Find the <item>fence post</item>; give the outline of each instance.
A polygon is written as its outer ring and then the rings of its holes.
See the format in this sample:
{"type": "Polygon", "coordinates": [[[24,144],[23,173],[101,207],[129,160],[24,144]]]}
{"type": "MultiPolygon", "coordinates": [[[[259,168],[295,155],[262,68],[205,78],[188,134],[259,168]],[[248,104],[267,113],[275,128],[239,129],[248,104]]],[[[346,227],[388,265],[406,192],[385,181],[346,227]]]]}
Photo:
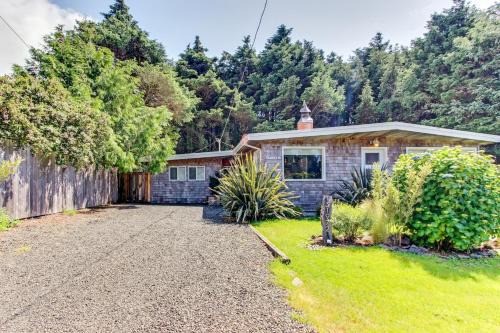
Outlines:
{"type": "Polygon", "coordinates": [[[321,218],[322,231],[323,243],[326,245],[332,245],[333,241],[332,224],[331,218],[332,214],[332,208],[333,200],[332,196],[328,195],[324,195],[322,201],[320,218],[321,218]]]}

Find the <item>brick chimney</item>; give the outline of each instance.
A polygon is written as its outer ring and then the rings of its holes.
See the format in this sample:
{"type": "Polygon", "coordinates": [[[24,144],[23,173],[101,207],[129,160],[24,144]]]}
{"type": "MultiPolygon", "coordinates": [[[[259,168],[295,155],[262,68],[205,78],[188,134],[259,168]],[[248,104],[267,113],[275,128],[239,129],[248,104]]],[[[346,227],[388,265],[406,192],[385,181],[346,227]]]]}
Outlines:
{"type": "Polygon", "coordinates": [[[301,115],[301,117],[297,124],[297,129],[300,130],[304,130],[313,129],[313,120],[311,116],[310,117],[311,112],[310,110],[304,101],[303,105],[300,111],[301,115]]]}

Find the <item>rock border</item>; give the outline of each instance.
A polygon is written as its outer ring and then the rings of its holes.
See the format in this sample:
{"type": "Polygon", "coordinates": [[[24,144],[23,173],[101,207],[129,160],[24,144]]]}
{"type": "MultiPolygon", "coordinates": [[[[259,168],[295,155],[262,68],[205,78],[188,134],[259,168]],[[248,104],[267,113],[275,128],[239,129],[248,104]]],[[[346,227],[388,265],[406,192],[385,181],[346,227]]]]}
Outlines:
{"type": "Polygon", "coordinates": [[[265,245],[268,249],[273,255],[274,256],[280,258],[280,261],[285,264],[289,264],[291,261],[289,257],[270,241],[263,235],[254,227],[251,225],[249,225],[250,228],[265,245]]]}

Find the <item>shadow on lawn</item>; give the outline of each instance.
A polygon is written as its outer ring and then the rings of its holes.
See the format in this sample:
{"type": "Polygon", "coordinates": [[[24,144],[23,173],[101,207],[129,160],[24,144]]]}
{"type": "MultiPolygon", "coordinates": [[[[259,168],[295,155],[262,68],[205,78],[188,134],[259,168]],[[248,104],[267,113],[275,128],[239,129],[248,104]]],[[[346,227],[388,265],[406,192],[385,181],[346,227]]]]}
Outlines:
{"type": "Polygon", "coordinates": [[[406,266],[418,265],[434,276],[442,279],[453,280],[468,279],[477,280],[478,277],[483,276],[492,279],[496,279],[500,277],[500,257],[480,259],[448,259],[440,258],[434,255],[430,256],[425,256],[414,254],[390,251],[391,256],[399,261],[406,266]]]}

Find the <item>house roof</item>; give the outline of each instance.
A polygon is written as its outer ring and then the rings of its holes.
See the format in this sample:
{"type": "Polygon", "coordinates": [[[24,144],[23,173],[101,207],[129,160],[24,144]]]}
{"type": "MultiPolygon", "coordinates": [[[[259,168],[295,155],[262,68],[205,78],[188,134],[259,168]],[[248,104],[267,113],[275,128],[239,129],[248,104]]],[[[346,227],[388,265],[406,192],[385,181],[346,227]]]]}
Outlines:
{"type": "Polygon", "coordinates": [[[169,161],[180,160],[192,159],[207,158],[218,158],[229,157],[234,155],[234,151],[232,150],[227,150],[225,151],[205,152],[197,153],[179,154],[172,156],[168,159],[169,161]]]}
{"type": "Polygon", "coordinates": [[[357,125],[343,126],[323,128],[318,128],[307,130],[297,130],[257,133],[248,134],[247,139],[249,142],[254,141],[261,141],[300,138],[328,136],[349,135],[361,133],[369,133],[382,134],[392,132],[408,132],[418,134],[424,134],[434,136],[448,137],[452,139],[456,139],[476,141],[479,144],[500,143],[500,136],[496,135],[486,134],[427,126],[400,122],[386,122],[380,123],[357,125]]]}
{"type": "Polygon", "coordinates": [[[400,138],[407,137],[405,138],[419,139],[437,137],[444,137],[453,141],[464,142],[479,145],[496,143],[500,143],[500,136],[473,132],[449,129],[399,122],[387,122],[381,123],[343,126],[302,130],[278,131],[274,132],[254,133],[248,134],[243,137],[238,145],[232,150],[174,155],[168,160],[176,160],[221,157],[229,157],[234,155],[244,148],[261,141],[268,141],[288,139],[316,137],[329,137],[358,136],[375,137],[381,135],[400,138]]]}

